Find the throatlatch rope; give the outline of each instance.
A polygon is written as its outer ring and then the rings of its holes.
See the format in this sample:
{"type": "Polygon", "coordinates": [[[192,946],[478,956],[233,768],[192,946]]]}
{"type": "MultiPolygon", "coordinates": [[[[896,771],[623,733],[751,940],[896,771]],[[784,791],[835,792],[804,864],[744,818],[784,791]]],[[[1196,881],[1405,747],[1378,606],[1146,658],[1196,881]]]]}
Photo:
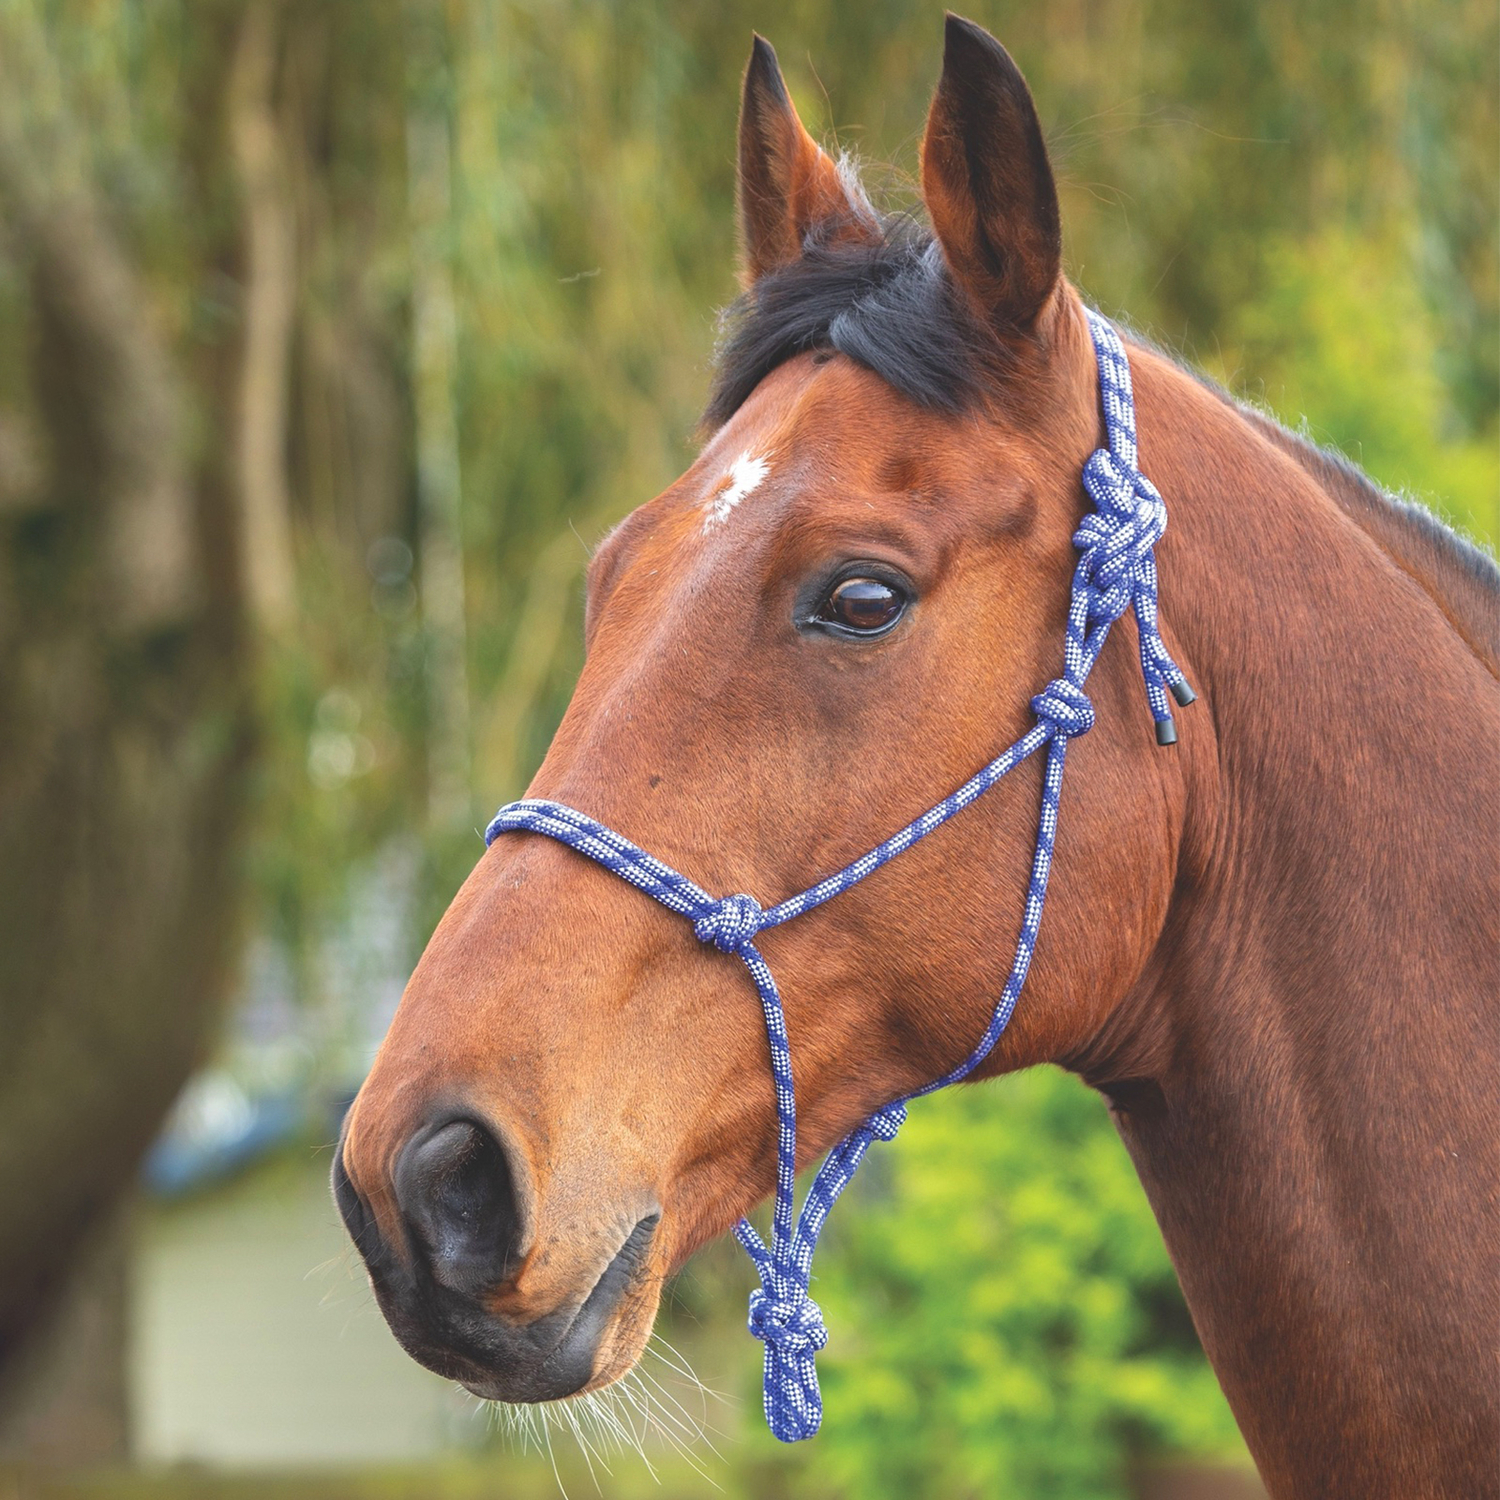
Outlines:
{"type": "Polygon", "coordinates": [[[768,1038],[778,1120],[776,1188],[769,1245],[745,1219],[734,1230],[754,1264],[760,1284],[750,1297],[748,1329],[765,1345],[764,1406],[769,1427],[787,1443],[814,1435],[821,1421],[822,1404],[813,1360],[829,1339],[820,1310],[809,1292],[813,1254],[829,1212],[875,1140],[892,1141],[905,1119],[908,1101],[964,1078],[988,1055],[1011,1018],[1034,952],[1051,868],[1067,743],[1093,726],[1095,709],[1083,688],[1115,620],[1132,607],[1139,627],[1141,668],[1159,744],[1177,739],[1166,693],[1185,706],[1195,697],[1161,641],[1157,619],[1157,576],[1153,549],[1166,527],[1166,509],[1158,490],[1138,471],[1135,420],[1129,365],[1120,339],[1108,321],[1090,309],[1088,317],[1097,357],[1108,446],[1090,455],[1082,481],[1094,505],[1072,538],[1081,555],[1074,571],[1062,673],[1030,701],[1037,722],[1026,734],[940,803],[847,867],[767,910],[748,894],[715,897],[627,839],[579,811],[549,800],[523,800],[502,808],[485,832],[487,845],[503,833],[524,831],[547,836],[585,855],[692,922],[697,939],[743,961],[760,997],[768,1038]],[[816,1173],[799,1216],[795,1212],[796,1111],[789,1039],[779,991],[754,938],[848,890],[962,811],[1023,761],[1045,747],[1047,752],[1037,838],[1019,937],[1010,973],[988,1024],[967,1059],[941,1077],[878,1111],[833,1147],[816,1173]]]}

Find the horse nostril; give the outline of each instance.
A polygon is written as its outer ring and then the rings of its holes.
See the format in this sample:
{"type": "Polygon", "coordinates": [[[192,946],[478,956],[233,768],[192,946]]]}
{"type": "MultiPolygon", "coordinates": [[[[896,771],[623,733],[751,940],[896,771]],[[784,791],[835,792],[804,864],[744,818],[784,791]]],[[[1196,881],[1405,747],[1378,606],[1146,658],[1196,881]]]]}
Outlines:
{"type": "Polygon", "coordinates": [[[395,1198],[417,1242],[426,1252],[434,1279],[453,1290],[472,1296],[488,1291],[511,1274],[521,1259],[521,1221],[511,1173],[502,1148],[489,1132],[470,1120],[456,1119],[423,1128],[402,1148],[394,1173],[395,1198]]]}

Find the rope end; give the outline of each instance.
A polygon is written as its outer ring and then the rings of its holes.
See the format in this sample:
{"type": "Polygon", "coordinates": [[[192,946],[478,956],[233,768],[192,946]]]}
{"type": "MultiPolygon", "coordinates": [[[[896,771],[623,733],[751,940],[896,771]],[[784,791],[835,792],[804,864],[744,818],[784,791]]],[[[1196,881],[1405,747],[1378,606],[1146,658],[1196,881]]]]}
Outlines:
{"type": "Polygon", "coordinates": [[[1196,694],[1184,677],[1168,684],[1169,690],[1177,704],[1182,707],[1186,707],[1196,701],[1196,694]]]}
{"type": "Polygon", "coordinates": [[[788,1445],[806,1440],[815,1436],[821,1424],[821,1412],[811,1417],[796,1413],[787,1418],[780,1416],[767,1416],[767,1422],[773,1436],[781,1442],[788,1445]]]}
{"type": "Polygon", "coordinates": [[[1156,721],[1155,726],[1156,738],[1158,746],[1167,747],[1175,745],[1178,738],[1174,720],[1169,714],[1166,718],[1156,721]]]}
{"type": "Polygon", "coordinates": [[[762,1286],[750,1294],[748,1328],[765,1346],[764,1411],[773,1435],[786,1444],[814,1436],[822,1420],[822,1404],[815,1367],[815,1354],[827,1346],[828,1336],[819,1307],[807,1293],[805,1284],[793,1284],[780,1297],[762,1286]]]}

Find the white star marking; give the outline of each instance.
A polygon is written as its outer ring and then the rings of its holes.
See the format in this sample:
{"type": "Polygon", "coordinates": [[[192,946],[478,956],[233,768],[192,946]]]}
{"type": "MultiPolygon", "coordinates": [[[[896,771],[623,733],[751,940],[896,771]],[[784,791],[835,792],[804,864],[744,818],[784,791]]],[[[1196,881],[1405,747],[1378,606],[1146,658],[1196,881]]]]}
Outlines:
{"type": "Polygon", "coordinates": [[[734,462],[727,477],[706,500],[702,530],[706,533],[723,524],[735,508],[761,484],[769,473],[770,466],[767,457],[753,455],[747,451],[734,462]]]}

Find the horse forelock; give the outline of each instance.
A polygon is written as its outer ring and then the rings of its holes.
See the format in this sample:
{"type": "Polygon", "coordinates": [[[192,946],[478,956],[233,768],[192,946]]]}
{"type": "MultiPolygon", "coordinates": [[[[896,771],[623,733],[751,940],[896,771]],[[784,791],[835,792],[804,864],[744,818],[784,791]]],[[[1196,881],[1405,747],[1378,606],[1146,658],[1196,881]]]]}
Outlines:
{"type": "Polygon", "coordinates": [[[841,352],[867,368],[919,407],[952,415],[977,406],[1004,357],[1005,347],[981,326],[953,284],[930,228],[913,214],[878,214],[879,238],[843,237],[835,225],[823,225],[795,262],[762,277],[723,312],[712,387],[703,422],[710,430],[727,422],[768,374],[796,355],[820,349],[841,352]]]}

